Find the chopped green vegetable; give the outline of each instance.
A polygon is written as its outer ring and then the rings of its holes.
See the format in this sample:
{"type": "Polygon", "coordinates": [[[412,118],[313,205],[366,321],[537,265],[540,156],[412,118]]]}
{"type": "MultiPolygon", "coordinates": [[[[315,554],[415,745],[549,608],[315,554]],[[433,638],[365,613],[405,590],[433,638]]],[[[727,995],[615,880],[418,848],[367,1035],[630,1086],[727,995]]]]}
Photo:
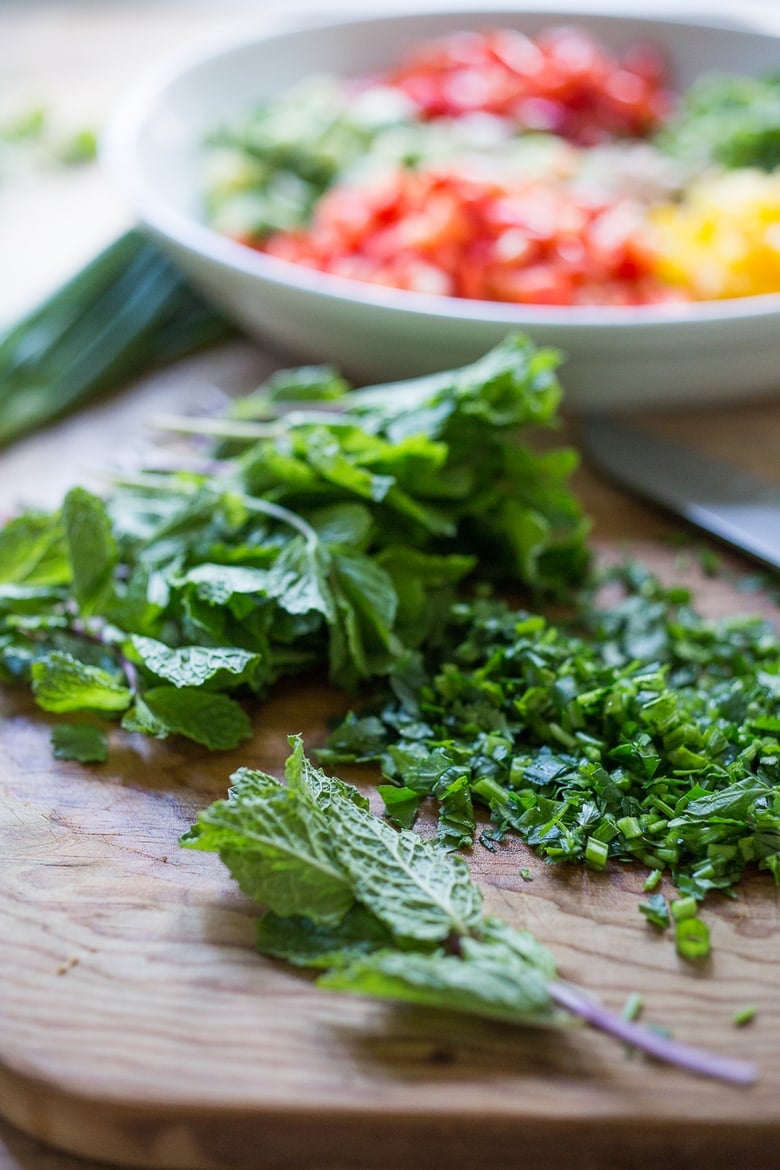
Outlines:
{"type": "Polygon", "coordinates": [[[606,868],[608,855],[608,848],[606,842],[601,841],[593,837],[589,837],[585,845],[584,860],[590,867],[596,870],[602,870],[606,868]]]}
{"type": "Polygon", "coordinates": [[[673,919],[677,922],[681,921],[687,918],[696,917],[698,912],[698,904],[694,897],[689,896],[681,899],[672,900],[669,907],[673,919]]]}
{"type": "Polygon", "coordinates": [[[741,1062],[724,1060],[678,1045],[608,1011],[576,988],[557,980],[553,956],[530,934],[482,913],[482,898],[464,860],[406,830],[397,831],[369,811],[358,791],[314,768],[304,754],[301,739],[292,737],[284,785],[269,775],[244,769],[235,775],[228,797],[205,810],[181,842],[185,847],[218,852],[243,890],[267,908],[257,930],[258,949],[295,965],[321,968],[320,987],[455,1010],[523,1025],[560,1026],[579,1016],[622,1040],[698,1074],[750,1083],[756,1070],[741,1062]]]}
{"type": "Polygon", "coordinates": [[[733,1025],[740,1028],[753,1022],[757,1014],[757,1008],[753,1005],[745,1005],[735,1012],[732,1018],[733,1025]]]}
{"type": "Polygon", "coordinates": [[[683,958],[690,961],[696,961],[706,958],[710,952],[710,938],[709,929],[706,923],[697,917],[688,917],[677,921],[675,925],[675,939],[677,952],[683,958]]]}
{"type": "Polygon", "coordinates": [[[529,867],[525,866],[520,867],[519,873],[522,879],[526,882],[530,882],[534,880],[534,876],[529,867]]]}
{"type": "MultiPolygon", "coordinates": [[[[682,894],[677,912],[701,901],[711,889],[730,890],[748,865],[756,864],[780,880],[780,746],[774,721],[780,692],[780,640],[767,622],[739,617],[718,623],[705,621],[692,610],[686,590],[666,589],[634,565],[609,574],[624,586],[625,596],[602,609],[587,598],[574,614],[573,628],[490,601],[456,603],[438,641],[424,655],[399,662],[363,720],[352,717],[333,733],[323,760],[377,759],[387,780],[436,798],[442,776],[465,776],[474,801],[488,806],[499,835],[512,830],[551,861],[582,861],[599,870],[611,860],[638,860],[652,869],[644,888],[652,894],[667,870],[682,894]]],[[[644,904],[649,920],[667,925],[660,896],[644,904]]]]}

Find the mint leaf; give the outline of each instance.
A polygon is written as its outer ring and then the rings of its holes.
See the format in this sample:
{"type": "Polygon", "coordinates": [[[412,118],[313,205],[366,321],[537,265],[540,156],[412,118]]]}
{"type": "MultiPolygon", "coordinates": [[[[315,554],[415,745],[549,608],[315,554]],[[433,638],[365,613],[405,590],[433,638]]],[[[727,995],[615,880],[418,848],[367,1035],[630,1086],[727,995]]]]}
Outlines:
{"type": "Polygon", "coordinates": [[[409,829],[413,826],[421,800],[420,794],[405,786],[397,787],[395,785],[381,784],[377,786],[377,790],[383,801],[388,819],[400,828],[409,829]]]}
{"type": "Polygon", "coordinates": [[[381,922],[360,906],[353,906],[342,920],[334,925],[322,925],[304,917],[280,917],[272,912],[265,914],[258,922],[256,936],[257,949],[262,953],[298,966],[325,968],[342,967],[352,962],[356,957],[392,945],[392,935],[381,922]]]}
{"type": "Polygon", "coordinates": [[[83,663],[67,653],[54,651],[41,660],[33,662],[31,668],[32,687],[37,703],[45,710],[58,713],[82,710],[98,710],[110,712],[124,711],[131,703],[132,693],[119,677],[99,667],[83,663]]]}
{"type": "Polygon", "coordinates": [[[58,514],[51,515],[34,512],[29,512],[8,522],[0,531],[0,582],[36,586],[56,586],[69,584],[71,577],[71,571],[66,549],[62,521],[58,514]]]}
{"type": "Polygon", "coordinates": [[[448,1009],[530,1025],[550,1025],[563,1022],[566,1017],[555,1009],[549,994],[547,978],[544,973],[525,963],[503,947],[467,939],[463,942],[461,955],[406,953],[395,950],[380,951],[361,957],[346,967],[333,969],[319,979],[317,984],[327,988],[413,1003],[440,1009],[448,1009]]]}
{"type": "Polygon", "coordinates": [[[264,787],[259,786],[257,774],[249,773],[240,778],[228,800],[217,802],[201,814],[195,827],[181,840],[186,847],[217,851],[243,890],[281,916],[303,915],[318,923],[338,924],[354,903],[349,882],[332,847],[327,822],[311,808],[305,808],[295,790],[283,787],[271,777],[261,777],[264,787]]]}
{"type": "Polygon", "coordinates": [[[328,578],[331,567],[330,556],[321,544],[308,542],[301,537],[295,537],[285,547],[268,573],[266,586],[269,596],[276,598],[281,608],[291,614],[305,614],[313,611],[321,613],[328,621],[334,621],[335,609],[328,578]]]}
{"type": "Polygon", "coordinates": [[[226,647],[187,646],[174,649],[164,643],[148,637],[133,635],[130,640],[135,659],[154,675],[171,683],[176,687],[205,687],[216,690],[227,688],[245,682],[251,685],[257,685],[263,666],[262,659],[258,654],[238,648],[226,647]]]}
{"type": "Polygon", "coordinates": [[[106,735],[101,729],[89,724],[72,724],[62,723],[53,728],[51,735],[53,753],[56,758],[66,760],[74,760],[84,763],[104,763],[108,757],[108,744],[106,735]]]}
{"type": "Polygon", "coordinates": [[[357,900],[388,926],[397,938],[429,942],[443,941],[451,935],[468,935],[481,920],[481,894],[471,881],[467,864],[462,857],[448,855],[410,831],[397,832],[372,814],[345,801],[331,824],[333,846],[341,864],[351,878],[357,900]]]}
{"type": "Polygon", "coordinates": [[[134,703],[124,714],[121,723],[123,729],[130,732],[137,732],[152,737],[162,739],[166,738],[170,732],[168,724],[155,716],[144,701],[141,695],[136,695],[134,703]]]}
{"type": "Polygon", "coordinates": [[[205,692],[192,687],[168,687],[162,686],[143,691],[143,701],[156,726],[170,733],[177,733],[215,750],[226,750],[237,746],[240,741],[251,736],[251,722],[241,706],[233,700],[222,694],[205,692]]]}
{"type": "Polygon", "coordinates": [[[110,520],[102,501],[84,489],[77,487],[68,492],[63,505],[63,516],[68,552],[72,570],[73,592],[82,614],[87,615],[101,612],[113,591],[113,574],[118,558],[118,550],[112,533],[110,520]]]}
{"type": "Polygon", "coordinates": [[[362,504],[354,503],[341,503],[318,509],[309,515],[309,522],[321,541],[325,544],[350,549],[354,551],[361,550],[369,540],[373,527],[373,520],[370,510],[362,504]]]}

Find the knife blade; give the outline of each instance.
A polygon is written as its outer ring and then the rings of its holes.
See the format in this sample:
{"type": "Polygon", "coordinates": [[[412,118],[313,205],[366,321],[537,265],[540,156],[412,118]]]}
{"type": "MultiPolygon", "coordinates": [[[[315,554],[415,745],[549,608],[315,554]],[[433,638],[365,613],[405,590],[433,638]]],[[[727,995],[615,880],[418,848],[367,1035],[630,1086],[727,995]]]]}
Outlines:
{"type": "Polygon", "coordinates": [[[689,522],[773,568],[780,569],[780,487],[749,471],[653,434],[641,428],[604,416],[589,416],[582,421],[580,431],[584,452],[603,473],[632,491],[679,515],[689,522]]]}

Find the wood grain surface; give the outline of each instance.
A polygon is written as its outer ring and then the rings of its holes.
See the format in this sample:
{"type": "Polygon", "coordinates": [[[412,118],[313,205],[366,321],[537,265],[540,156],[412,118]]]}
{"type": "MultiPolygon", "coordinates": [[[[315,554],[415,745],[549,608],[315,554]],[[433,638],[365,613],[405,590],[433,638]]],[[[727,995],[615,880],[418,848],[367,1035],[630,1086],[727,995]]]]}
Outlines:
{"type": "MultiPolygon", "coordinates": [[[[707,907],[715,952],[705,969],[693,969],[678,959],[670,942],[653,934],[636,910],[643,873],[626,867],[604,874],[547,866],[516,842],[494,855],[478,849],[471,860],[491,910],[535,931],[556,953],[562,971],[618,1010],[632,991],[644,995],[647,1021],[669,1025],[679,1039],[759,1062],[761,1080],[747,1091],[715,1085],[628,1056],[615,1044],[584,1030],[558,1037],[318,992],[308,977],[261,958],[251,949],[255,908],[237,892],[215,856],[179,850],[177,840],[201,806],[224,791],[230,770],[241,762],[278,770],[290,731],[304,731],[310,747],[323,740],[327,716],[344,708],[344,699],[313,678],[254,711],[255,737],[241,752],[211,756],[180,740],[161,744],[115,733],[109,765],[89,768],[52,761],[47,718],[16,692],[0,695],[0,1170],[105,1170],[106,1163],[187,1170],[379,1170],[537,1166],[541,1170],[772,1169],[780,1164],[780,900],[768,877],[752,877],[733,900],[715,900],[707,907]],[[736,1030],[732,1012],[749,1001],[759,1009],[754,1025],[736,1030]],[[529,884],[519,877],[523,864],[535,875],[529,884]]],[[[51,102],[65,122],[95,124],[124,84],[148,62],[248,23],[273,4],[178,5],[137,2],[5,4],[0,15],[0,97],[51,102]]],[[[269,367],[269,359],[238,343],[162,373],[0,455],[0,517],[25,503],[51,504],[73,481],[99,483],[101,467],[142,460],[153,437],[143,423],[155,411],[201,409],[219,393],[251,388],[269,367]]],[[[125,221],[98,176],[47,174],[0,186],[0,318],[15,315],[125,221]]],[[[735,593],[728,580],[703,578],[694,555],[672,551],[665,538],[677,525],[583,470],[577,484],[595,520],[594,538],[605,559],[632,551],[666,574],[694,582],[703,608],[712,614],[758,607],[779,618],[769,599],[735,593]]],[[[780,478],[780,404],[650,419],[652,426],[780,478]]]]}
{"type": "MultiPolygon", "coordinates": [[[[229,772],[242,763],[278,772],[286,753],[288,732],[302,731],[310,748],[322,742],[329,718],[344,710],[346,699],[314,678],[284,689],[254,711],[254,740],[234,753],[211,755],[179,739],[160,743],[115,731],[109,765],[88,768],[51,759],[48,720],[19,692],[0,695],[0,933],[0,1110],[14,1126],[76,1154],[123,1164],[199,1170],[424,1166],[485,1166],[523,1154],[552,1168],[639,1167],[663,1157],[668,1167],[695,1167],[718,1155],[765,1167],[780,1135],[780,920],[778,895],[769,877],[756,875],[743,885],[736,900],[714,900],[708,909],[715,951],[706,968],[691,968],[636,913],[644,872],[627,866],[599,876],[582,869],[548,867],[516,841],[494,854],[477,847],[470,861],[491,910],[533,930],[557,955],[562,973],[618,1009],[633,990],[645,997],[647,1021],[668,1025],[680,1039],[758,1061],[762,1078],[748,1091],[710,1083],[627,1056],[616,1044],[585,1030],[557,1036],[324,993],[306,977],[253,953],[254,906],[239,893],[216,857],[180,850],[176,840],[204,804],[224,792],[229,772]],[[754,1025],[736,1030],[730,1018],[747,1001],[759,1008],[754,1025]],[[535,880],[523,882],[520,865],[529,865],[535,880]]],[[[253,385],[268,362],[238,343],[164,373],[14,449],[0,467],[2,503],[55,496],[110,457],[141,457],[150,438],[141,421],[150,409],[198,409],[220,381],[232,390],[253,385]],[[40,474],[58,452],[56,478],[40,474]]],[[[695,581],[703,606],[713,613],[755,607],[757,598],[734,592],[728,578],[704,579],[692,554],[673,552],[663,535],[676,525],[582,470],[577,484],[595,519],[594,537],[603,557],[618,557],[628,548],[668,575],[695,581]]],[[[722,438],[712,416],[707,422],[708,446],[733,448],[737,430],[751,439],[736,448],[742,461],[762,466],[780,431],[780,409],[770,405],[724,416],[722,438]]],[[[665,424],[684,434],[687,421],[680,417],[665,424]]],[[[374,776],[354,771],[349,777],[370,784],[374,776]]]]}

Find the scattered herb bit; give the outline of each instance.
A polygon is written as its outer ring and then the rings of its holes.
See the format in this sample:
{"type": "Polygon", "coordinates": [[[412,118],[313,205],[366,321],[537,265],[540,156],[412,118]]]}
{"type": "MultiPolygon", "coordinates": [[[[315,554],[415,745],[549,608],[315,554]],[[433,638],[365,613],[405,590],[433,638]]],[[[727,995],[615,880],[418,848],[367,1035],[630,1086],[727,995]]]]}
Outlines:
{"type": "Polygon", "coordinates": [[[732,1023],[737,1027],[743,1027],[753,1022],[757,1014],[757,1009],[755,1005],[745,1005],[736,1011],[732,1018],[732,1023]]]}
{"type": "Polygon", "coordinates": [[[659,893],[655,893],[650,896],[647,901],[639,904],[639,910],[652,925],[663,930],[669,926],[670,922],[669,908],[663,895],[659,893]]]}
{"type": "Polygon", "coordinates": [[[77,724],[63,723],[52,728],[51,738],[53,753],[56,758],[66,760],[74,760],[84,763],[105,763],[108,757],[108,744],[106,735],[101,729],[89,724],[81,723],[77,724]]]}
{"type": "Polygon", "coordinates": [[[313,767],[304,754],[301,739],[293,736],[283,784],[265,773],[244,769],[235,775],[227,798],[208,807],[181,842],[185,847],[218,852],[244,892],[267,907],[256,934],[259,950],[294,964],[322,969],[318,984],[329,989],[421,1004],[534,1026],[562,1026],[577,1016],[623,1041],[696,1074],[748,1084],[756,1078],[755,1068],[743,1062],[723,1059],[678,1044],[611,1013],[585,993],[557,978],[553,957],[529,932],[516,930],[498,918],[483,916],[480,891],[471,878],[465,860],[412,832],[396,830],[368,810],[366,801],[355,789],[313,767]]]}
{"type": "Polygon", "coordinates": [[[684,898],[671,901],[669,907],[673,919],[678,922],[688,918],[696,917],[698,912],[698,904],[694,897],[689,896],[684,898]]]}
{"type": "Polygon", "coordinates": [[[661,882],[662,876],[662,870],[658,869],[653,869],[648,875],[643,884],[643,890],[646,892],[651,892],[655,890],[661,882]]]}
{"type": "Polygon", "coordinates": [[[697,553],[699,565],[705,575],[712,578],[718,577],[722,573],[723,567],[722,559],[710,549],[702,546],[698,548],[697,553]]]}
{"type": "Polygon", "coordinates": [[[70,166],[77,166],[94,161],[97,156],[97,135],[93,129],[83,128],[70,133],[56,145],[56,156],[63,165],[70,166]]]}
{"type": "Polygon", "coordinates": [[[629,1021],[634,1021],[638,1019],[644,1008],[644,1000],[641,994],[637,992],[633,992],[628,997],[621,1013],[623,1018],[629,1021]]]}
{"type": "Polygon", "coordinates": [[[707,957],[710,952],[710,938],[709,929],[706,923],[697,917],[688,917],[675,921],[675,941],[678,954],[683,958],[689,961],[698,961],[707,957]]]}
{"type": "Polygon", "coordinates": [[[47,123],[47,114],[44,106],[34,105],[20,111],[13,116],[0,121],[0,143],[7,144],[25,142],[39,139],[44,133],[47,123]]]}
{"type": "Polygon", "coordinates": [[[532,872],[528,866],[524,866],[519,868],[519,873],[522,879],[526,882],[530,882],[534,880],[534,876],[532,872]]]}
{"type": "MultiPolygon", "coordinates": [[[[272,379],[259,437],[233,436],[237,451],[200,473],[140,474],[117,486],[107,500],[75,487],[54,514],[27,513],[0,529],[0,678],[30,683],[39,705],[52,712],[98,711],[152,737],[178,733],[216,749],[233,747],[251,732],[248,717],[233,696],[259,697],[280,677],[325,666],[334,682],[347,687],[404,666],[411,699],[416,688],[409,656],[416,647],[438,640],[458,584],[476,572],[561,593],[587,567],[583,515],[565,484],[575,458],[565,449],[537,455],[517,440],[525,424],[552,424],[560,392],[554,371],[558,356],[514,336],[472,366],[427,378],[354,392],[322,409],[322,380],[305,375],[272,379]],[[295,408],[286,409],[295,383],[295,408]],[[310,390],[315,406],[303,409],[310,390]]],[[[441,807],[440,838],[458,849],[472,839],[472,790],[459,770],[444,769],[431,780],[441,807]]],[[[385,795],[397,819],[408,823],[429,787],[415,781],[410,795],[385,795]]],[[[349,734],[371,748],[370,724],[359,724],[349,734]]]]}

